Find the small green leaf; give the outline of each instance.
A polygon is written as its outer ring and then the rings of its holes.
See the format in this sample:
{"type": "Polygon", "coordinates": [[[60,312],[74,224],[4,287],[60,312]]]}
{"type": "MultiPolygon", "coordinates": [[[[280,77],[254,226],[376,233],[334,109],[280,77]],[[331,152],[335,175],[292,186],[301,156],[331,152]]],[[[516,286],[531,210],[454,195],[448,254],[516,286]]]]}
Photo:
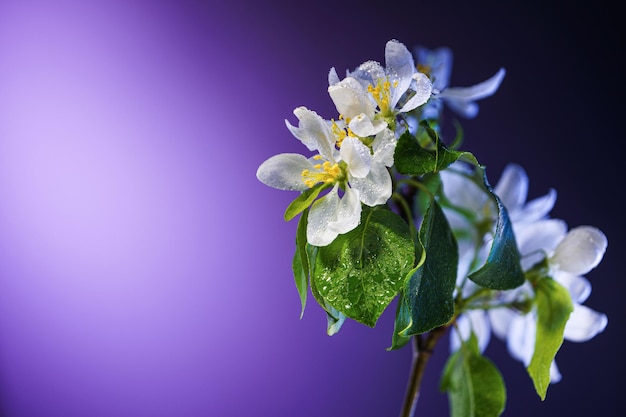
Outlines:
{"type": "Polygon", "coordinates": [[[307,251],[307,243],[306,232],[308,216],[308,211],[304,211],[298,223],[296,234],[296,249],[292,263],[292,267],[296,286],[300,297],[302,309],[301,310],[300,318],[303,317],[307,299],[309,283],[309,261],[307,251]]]}
{"type": "Polygon", "coordinates": [[[406,287],[403,291],[411,316],[411,322],[404,335],[407,336],[423,333],[445,324],[454,316],[454,308],[453,292],[455,287],[458,262],[458,250],[456,241],[445,216],[437,201],[433,201],[427,211],[420,227],[419,238],[425,253],[425,261],[414,269],[406,287]]]}
{"type": "Polygon", "coordinates": [[[478,185],[482,185],[490,197],[495,201],[498,213],[495,233],[492,242],[489,254],[485,263],[481,268],[469,275],[470,279],[477,284],[484,287],[497,290],[503,290],[515,288],[521,285],[524,281],[524,276],[520,261],[520,257],[512,227],[507,211],[501,202],[499,198],[493,191],[487,180],[484,170],[481,168],[477,173],[482,173],[483,183],[478,185]]]}
{"type": "Polygon", "coordinates": [[[441,391],[447,391],[452,417],[496,417],[501,415],[504,410],[506,402],[506,391],[503,378],[496,366],[488,359],[480,354],[476,337],[472,332],[469,342],[465,342],[460,349],[450,356],[445,366],[440,386],[441,391]]]}
{"type": "Polygon", "coordinates": [[[295,199],[291,202],[284,213],[284,217],[285,221],[290,221],[297,215],[309,207],[317,197],[320,193],[324,189],[329,187],[329,185],[324,183],[320,183],[315,185],[315,186],[304,191],[295,199]]]}
{"type": "Polygon", "coordinates": [[[363,207],[360,225],[350,232],[340,235],[329,245],[318,248],[311,278],[311,285],[322,299],[322,307],[324,301],[348,317],[373,328],[382,313],[404,285],[405,277],[414,263],[414,248],[408,225],[396,214],[386,209],[363,207]]]}
{"type": "Polygon", "coordinates": [[[420,124],[425,127],[429,135],[436,145],[436,149],[427,149],[421,146],[413,135],[407,131],[402,134],[398,140],[394,155],[394,162],[397,169],[401,174],[420,176],[428,173],[441,171],[462,157],[478,165],[478,163],[472,154],[468,152],[457,151],[449,149],[440,139],[435,131],[424,122],[420,124]]]}
{"type": "Polygon", "coordinates": [[[326,302],[324,307],[326,311],[327,321],[327,335],[332,336],[337,333],[338,333],[346,319],[346,316],[326,302]]]}
{"type": "Polygon", "coordinates": [[[399,294],[394,324],[394,328],[392,336],[392,345],[386,350],[396,350],[401,348],[407,344],[410,341],[411,337],[406,335],[406,331],[411,327],[411,312],[409,308],[407,298],[403,290],[399,294]]]}
{"type": "Polygon", "coordinates": [[[569,292],[551,277],[544,277],[535,282],[537,313],[537,327],[534,353],[527,370],[542,401],[545,399],[550,381],[550,367],[563,341],[564,328],[573,310],[573,306],[569,292]]]}

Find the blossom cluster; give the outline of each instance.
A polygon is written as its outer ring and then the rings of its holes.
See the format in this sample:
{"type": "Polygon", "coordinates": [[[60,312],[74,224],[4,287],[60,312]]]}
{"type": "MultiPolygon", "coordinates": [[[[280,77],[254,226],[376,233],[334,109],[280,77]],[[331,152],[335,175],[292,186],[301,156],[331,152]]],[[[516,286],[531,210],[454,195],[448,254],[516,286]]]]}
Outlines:
{"type": "Polygon", "coordinates": [[[310,245],[321,246],[329,245],[338,235],[351,231],[358,225],[361,213],[361,203],[371,207],[387,203],[392,193],[392,181],[388,168],[392,166],[396,139],[396,117],[426,103],[432,95],[432,83],[428,77],[417,70],[411,54],[404,45],[396,41],[389,41],[385,51],[386,67],[374,61],[365,62],[341,80],[333,67],[330,71],[328,92],[338,111],[337,119],[325,120],[315,112],[304,107],[298,107],[293,111],[299,122],[297,128],[286,121],[288,130],[316,155],[308,157],[298,154],[279,154],[265,161],[259,168],[257,174],[258,179],[267,185],[278,189],[304,191],[320,185],[332,188],[328,193],[313,203],[308,219],[307,238],[310,245]]]}
{"type": "Polygon", "coordinates": [[[529,181],[524,168],[514,163],[507,165],[495,187],[490,187],[483,167],[470,152],[458,150],[460,141],[444,138],[441,129],[446,109],[459,118],[470,119],[478,116],[478,101],[497,92],[507,72],[501,67],[491,78],[469,87],[449,87],[453,56],[449,48],[410,50],[400,42],[393,39],[385,44],[385,66],[371,59],[340,77],[334,66],[329,70],[327,91],[337,111],[336,118],[325,118],[304,106],[294,109],[297,126],[285,120],[287,130],[307,148],[310,154],[284,153],[270,157],[257,168],[257,179],[272,188],[299,192],[285,212],[285,221],[300,215],[292,268],[304,310],[308,288],[327,314],[329,335],[337,332],[347,317],[371,326],[395,297],[399,297],[391,349],[403,347],[410,338],[450,327],[451,358],[443,375],[454,407],[469,401],[467,391],[490,398],[492,409],[504,410],[504,395],[498,391],[483,393],[480,387],[459,387],[477,375],[500,384],[499,374],[481,357],[493,335],[505,342],[512,357],[525,365],[542,399],[549,384],[562,379],[554,358],[563,340],[585,342],[606,329],[608,317],[584,305],[592,290],[586,275],[601,262],[609,243],[601,230],[588,225],[569,228],[565,220],[549,217],[556,202],[556,191],[552,189],[542,196],[527,202],[529,181]]]}
{"type": "MultiPolygon", "coordinates": [[[[529,182],[524,169],[516,164],[509,164],[505,168],[500,179],[494,189],[509,213],[520,253],[522,267],[527,274],[532,274],[533,269],[546,268],[550,276],[567,289],[573,303],[573,310],[564,328],[564,339],[575,342],[587,341],[604,330],[608,322],[607,316],[582,304],[591,293],[591,283],[583,276],[599,264],[607,248],[607,237],[598,229],[591,226],[579,226],[568,230],[565,220],[550,218],[548,214],[556,202],[556,191],[552,188],[546,195],[526,202],[529,182]]],[[[506,343],[511,356],[529,366],[534,353],[537,315],[536,309],[528,308],[535,296],[531,280],[526,280],[523,285],[512,290],[496,292],[474,299],[474,305],[481,308],[470,308],[457,319],[458,332],[451,332],[451,349],[456,351],[460,347],[459,332],[463,338],[469,338],[470,328],[477,335],[480,348],[484,351],[489,341],[491,332],[506,343]]],[[[469,223],[479,224],[483,219],[469,219],[456,209],[446,209],[448,219],[459,234],[460,260],[456,284],[470,297],[481,290],[466,278],[472,262],[478,257],[486,255],[489,236],[475,249],[476,235],[467,236],[477,229],[469,223]]],[[[443,186],[453,205],[466,208],[485,217],[493,216],[495,209],[476,186],[464,174],[468,167],[460,164],[441,173],[443,186]]],[[[561,374],[553,360],[550,371],[550,382],[560,382],[561,374]]]]}

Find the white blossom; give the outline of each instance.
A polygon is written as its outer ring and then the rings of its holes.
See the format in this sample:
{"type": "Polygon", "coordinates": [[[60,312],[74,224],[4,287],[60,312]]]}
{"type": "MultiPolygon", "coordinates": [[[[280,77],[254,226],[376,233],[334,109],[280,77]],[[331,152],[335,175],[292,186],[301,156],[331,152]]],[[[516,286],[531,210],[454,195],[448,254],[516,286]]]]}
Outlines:
{"type": "Polygon", "coordinates": [[[417,71],[414,62],[411,52],[401,43],[395,40],[386,43],[385,54],[385,67],[375,61],[367,61],[351,72],[347,70],[345,79],[340,80],[334,67],[330,69],[329,76],[329,84],[328,91],[339,113],[346,119],[351,130],[359,136],[370,136],[378,133],[388,126],[390,118],[395,118],[396,114],[408,112],[426,103],[431,96],[432,84],[426,75],[417,71]]]}
{"type": "Polygon", "coordinates": [[[393,165],[393,151],[395,147],[395,138],[392,133],[385,129],[378,133],[372,141],[372,150],[342,124],[325,120],[316,113],[304,107],[299,107],[293,112],[299,119],[298,128],[285,121],[288,128],[309,150],[319,152],[311,158],[298,154],[290,153],[275,155],[261,164],[257,171],[257,178],[266,185],[283,190],[304,191],[320,183],[324,183],[331,187],[330,191],[314,202],[310,209],[307,228],[307,240],[311,245],[324,246],[329,244],[340,234],[346,233],[357,227],[360,221],[361,203],[371,206],[383,204],[391,197],[392,183],[387,167],[393,165]]]}

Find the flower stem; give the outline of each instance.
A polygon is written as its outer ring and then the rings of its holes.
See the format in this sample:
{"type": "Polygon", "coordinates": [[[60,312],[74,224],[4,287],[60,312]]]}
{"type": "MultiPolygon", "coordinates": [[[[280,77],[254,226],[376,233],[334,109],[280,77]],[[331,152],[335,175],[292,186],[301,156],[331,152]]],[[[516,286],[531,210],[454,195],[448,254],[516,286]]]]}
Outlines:
{"type": "Polygon", "coordinates": [[[421,335],[417,335],[413,337],[413,354],[412,363],[407,390],[404,400],[404,402],[400,417],[414,417],[420,390],[421,383],[424,373],[426,365],[432,354],[435,346],[440,338],[446,332],[447,325],[432,329],[425,338],[421,335]]]}

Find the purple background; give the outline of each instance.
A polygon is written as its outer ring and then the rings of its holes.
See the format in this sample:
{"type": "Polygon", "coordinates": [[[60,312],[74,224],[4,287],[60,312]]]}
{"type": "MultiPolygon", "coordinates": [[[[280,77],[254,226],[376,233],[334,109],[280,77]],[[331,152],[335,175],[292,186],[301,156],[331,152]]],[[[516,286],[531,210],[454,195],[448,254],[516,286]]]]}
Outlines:
{"type": "MultiPolygon", "coordinates": [[[[450,2],[285,2],[99,1],[0,1],[0,414],[5,417],[398,416],[407,380],[411,348],[388,352],[394,309],[387,309],[374,330],[349,321],[337,336],[327,337],[322,309],[311,300],[302,319],[290,268],[296,222],[285,223],[281,213],[295,195],[265,187],[254,178],[257,165],[275,153],[305,151],[283,125],[302,104],[329,118],[336,114],[326,92],[328,68],[335,66],[341,74],[368,59],[382,60],[385,42],[393,37],[408,45],[450,46],[456,55],[451,84],[463,87],[484,80],[504,65],[508,73],[497,95],[483,101],[478,119],[465,122],[466,146],[486,167],[494,184],[506,162],[516,162],[528,169],[532,198],[554,187],[560,194],[552,216],[566,219],[570,225],[591,224],[603,229],[610,241],[604,261],[588,275],[595,288],[587,304],[609,315],[607,331],[586,344],[565,343],[556,358],[565,379],[549,388],[546,402],[540,402],[522,365],[509,358],[501,342],[492,342],[487,353],[501,369],[508,388],[507,416],[570,414],[616,415],[623,396],[619,383],[625,372],[622,352],[624,276],[621,264],[624,224],[618,197],[622,187],[615,174],[623,137],[623,67],[617,64],[623,45],[616,11],[596,3],[551,10],[525,1],[523,8],[494,1],[479,7],[450,2]]],[[[447,398],[436,389],[448,343],[440,344],[427,370],[418,415],[447,415],[447,398]]]]}

